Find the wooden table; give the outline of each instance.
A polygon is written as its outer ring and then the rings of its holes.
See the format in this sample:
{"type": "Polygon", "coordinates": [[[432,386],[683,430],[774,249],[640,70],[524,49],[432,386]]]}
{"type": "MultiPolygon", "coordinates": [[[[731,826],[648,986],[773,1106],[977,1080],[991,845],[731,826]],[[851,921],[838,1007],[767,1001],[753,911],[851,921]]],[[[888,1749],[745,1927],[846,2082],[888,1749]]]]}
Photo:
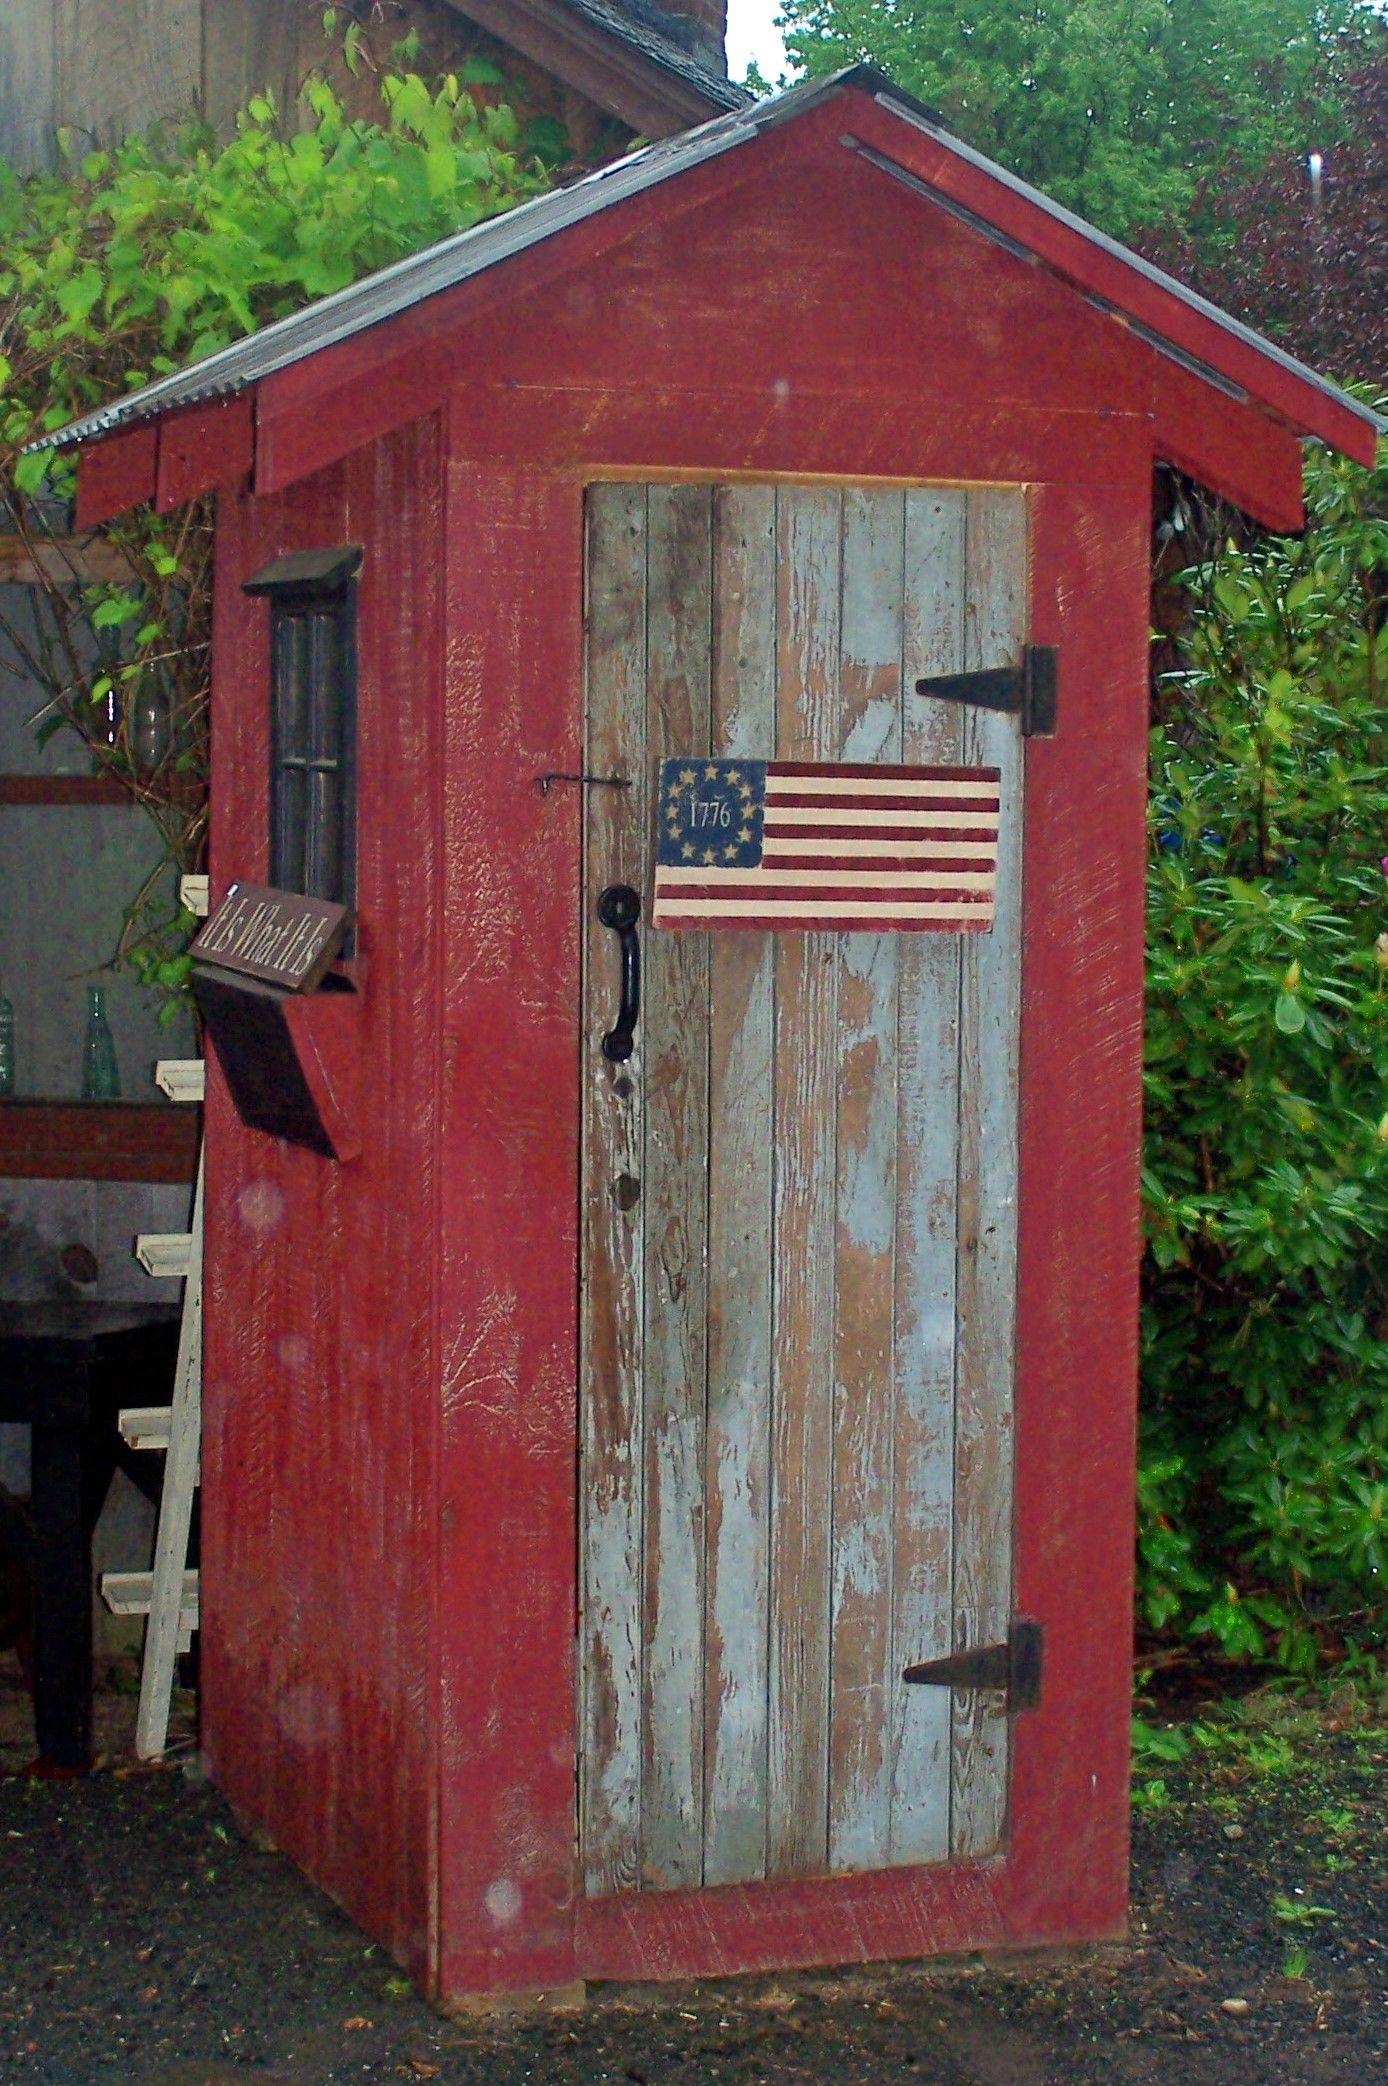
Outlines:
{"type": "Polygon", "coordinates": [[[169,1393],[177,1334],[177,1306],[103,1303],[78,1298],[27,1303],[0,1302],[0,1421],[27,1423],[31,1429],[31,1489],[27,1500],[0,1489],[0,1537],[28,1566],[34,1582],[34,1705],[39,1765],[84,1772],[91,1758],[92,1588],[91,1535],[120,1452],[117,1416],[120,1406],[157,1404],[169,1393]]]}

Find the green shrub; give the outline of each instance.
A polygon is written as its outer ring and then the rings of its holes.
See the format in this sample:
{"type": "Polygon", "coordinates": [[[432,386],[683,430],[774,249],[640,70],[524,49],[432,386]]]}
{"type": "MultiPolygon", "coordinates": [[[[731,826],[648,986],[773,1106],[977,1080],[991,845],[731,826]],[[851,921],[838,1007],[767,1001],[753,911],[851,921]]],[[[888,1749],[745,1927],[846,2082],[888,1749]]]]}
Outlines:
{"type": "Polygon", "coordinates": [[[199,121],[160,124],[107,150],[82,151],[70,133],[58,133],[64,161],[56,173],[19,179],[0,162],[0,436],[20,490],[36,490],[46,471],[43,457],[13,459],[20,443],[94,405],[207,355],[229,342],[547,187],[539,146],[508,106],[484,100],[501,78],[490,63],[473,59],[463,73],[428,81],[407,66],[403,47],[377,78],[381,121],[350,119],[326,78],[314,73],[303,84],[296,120],[283,121],[269,95],[252,95],[225,144],[199,121]]]}
{"type": "MultiPolygon", "coordinates": [[[[86,739],[98,768],[120,782],[156,826],[163,857],[131,901],[116,957],[161,996],[183,992],[193,916],[158,899],[166,867],[201,868],[206,836],[208,659],[211,597],[211,502],[202,499],[165,516],[137,507],[100,532],[129,577],[101,587],[87,586],[62,529],[61,504],[73,491],[74,455],[21,454],[25,443],[128,389],[180,367],[387,264],[544,190],[566,144],[549,119],[522,120],[495,96],[502,76],[483,58],[430,81],[412,68],[416,45],[408,38],[372,68],[380,120],[351,117],[324,74],[311,74],[288,121],[265,95],[252,95],[226,142],[197,120],[159,125],[105,150],[85,150],[61,132],[62,163],[54,173],[21,179],[0,162],[0,512],[47,576],[34,595],[38,621],[0,614],[0,665],[33,685],[39,736],[68,725],[86,739]],[[133,721],[141,704],[157,703],[170,718],[165,751],[154,767],[141,764],[133,721]]],[[[366,48],[360,29],[349,22],[341,46],[347,67],[360,70],[366,48]]]]}
{"type": "Polygon", "coordinates": [[[1328,1636],[1370,1635],[1383,1624],[1388,1393],[1388,721],[1388,468],[1368,473],[1317,452],[1308,466],[1306,537],[1234,546],[1187,576],[1194,600],[1182,671],[1172,678],[1152,742],[1147,999],[1143,1402],[1139,1496],[1139,1620],[1150,1629],[1215,1640],[1224,1653],[1306,1668],[1328,1636]]]}

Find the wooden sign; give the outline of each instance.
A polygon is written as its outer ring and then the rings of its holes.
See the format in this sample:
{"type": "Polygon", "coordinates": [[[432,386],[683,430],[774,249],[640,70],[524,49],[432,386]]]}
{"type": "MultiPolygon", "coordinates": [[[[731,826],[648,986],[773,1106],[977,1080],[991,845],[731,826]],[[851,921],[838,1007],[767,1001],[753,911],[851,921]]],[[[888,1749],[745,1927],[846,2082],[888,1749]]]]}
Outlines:
{"type": "Polygon", "coordinates": [[[195,961],[295,992],[309,992],[319,983],[341,944],[350,920],[350,910],[341,904],[235,881],[190,948],[195,961]]]}

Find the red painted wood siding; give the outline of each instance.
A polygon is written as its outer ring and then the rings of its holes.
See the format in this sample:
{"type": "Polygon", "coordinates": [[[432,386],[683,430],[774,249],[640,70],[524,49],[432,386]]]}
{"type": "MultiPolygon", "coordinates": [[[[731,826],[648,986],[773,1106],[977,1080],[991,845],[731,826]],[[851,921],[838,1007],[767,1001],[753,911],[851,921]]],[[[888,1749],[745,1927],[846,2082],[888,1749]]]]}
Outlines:
{"type": "Polygon", "coordinates": [[[1004,1860],[814,1881],[574,1903],[573,1497],[578,839],[573,795],[532,796],[534,773],[577,763],[579,505],[576,486],[453,460],[452,541],[466,547],[451,588],[450,708],[462,727],[449,788],[448,1127],[445,1134],[444,1351],[447,1355],[442,1651],[447,1709],[440,1793],[443,1991],[551,1985],[568,1977],[667,1977],[1007,1942],[1072,1941],[1120,1932],[1126,1899],[1132,1448],[1135,1381],[1147,539],[1146,480],[1039,494],[1031,592],[1034,635],[1061,646],[1062,704],[1058,738],[1028,747],[1016,1539],[1018,1611],[1040,1619],[1048,1633],[1043,1708],[1017,1722],[1011,1855],[1004,1860]],[[469,806],[489,780],[514,806],[500,860],[480,867],[465,834],[469,806]],[[497,1009],[521,1009],[522,1025],[497,1042],[497,1009]],[[530,895],[521,914],[497,900],[519,887],[530,895]]]}
{"type": "Polygon", "coordinates": [[[939,451],[941,474],[969,478],[990,437],[1004,448],[1012,476],[1109,477],[1122,448],[1180,448],[1183,468],[1207,461],[1212,478],[1276,527],[1292,526],[1301,499],[1294,445],[1261,413],[1190,379],[1199,407],[1193,413],[1174,366],[1044,271],[997,248],[839,145],[846,112],[836,104],[730,153],[420,305],[383,328],[343,342],[266,380],[258,400],[257,482],[273,487],[439,400],[466,369],[469,450],[524,459],[537,413],[566,424],[566,457],[583,469],[644,465],[633,428],[659,418],[692,469],[888,473],[893,445],[909,432],[939,451]]]}
{"type": "Polygon", "coordinates": [[[448,750],[442,900],[445,918],[442,1018],[445,1061],[441,1138],[440,1789],[441,1986],[444,1993],[554,1983],[571,1977],[574,1874],[574,1636],[578,1151],[578,871],[581,791],[561,784],[541,796],[538,775],[580,768],[582,494],[575,484],[476,469],[452,457],[447,475],[448,750]]]}
{"type": "Polygon", "coordinates": [[[203,1483],[204,1737],[215,1776],[230,1797],[420,1976],[431,1952],[434,1644],[432,1638],[437,1360],[435,1282],[439,915],[427,896],[437,883],[443,724],[438,611],[442,562],[438,422],[424,421],[272,502],[223,499],[218,513],[213,724],[213,895],[234,874],[263,878],[267,864],[267,605],[242,596],[239,582],[280,550],[360,542],[358,842],[365,1068],[361,1159],[339,1167],[238,1126],[215,1068],[209,1076],[203,1483]]]}
{"type": "MultiPolygon", "coordinates": [[[[239,579],[275,552],[325,541],[363,541],[361,863],[367,1066],[363,1158],[338,1170],[237,1130],[214,1077],[210,1115],[205,1652],[209,1751],[230,1796],[444,1995],[597,1976],[652,1976],[1115,1933],[1123,1921],[1136,1301],[1145,652],[1152,379],[1149,353],[1026,269],[943,220],[835,165],[798,165],[785,187],[720,189],[582,272],[554,272],[466,348],[444,328],[419,346],[458,387],[445,425],[421,421],[271,500],[226,503],[218,557],[215,875],[263,873],[266,750],[264,609],[239,596],[239,579]],[[1016,1520],[1017,1606],[1048,1632],[1044,1706],[1016,1724],[1012,1851],[987,1863],[576,1904],[574,1656],[580,806],[574,789],[537,790],[538,774],[581,764],[583,482],[617,470],[999,481],[1033,486],[1032,637],[1061,646],[1060,733],[1028,748],[1016,1520]]],[[[265,482],[349,438],[300,373],[260,393],[265,482]]],[[[320,367],[369,415],[379,394],[335,350],[320,367]]],[[[1254,449],[1265,423],[1230,403],[1220,438],[1254,449]]]]}

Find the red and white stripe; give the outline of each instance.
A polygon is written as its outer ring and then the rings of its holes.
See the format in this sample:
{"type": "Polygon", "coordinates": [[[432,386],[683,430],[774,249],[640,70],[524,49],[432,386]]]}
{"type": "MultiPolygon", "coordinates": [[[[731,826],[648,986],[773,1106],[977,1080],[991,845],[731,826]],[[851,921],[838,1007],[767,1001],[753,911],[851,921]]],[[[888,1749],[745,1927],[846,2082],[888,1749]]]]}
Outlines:
{"type": "Polygon", "coordinates": [[[745,868],[694,864],[657,866],[653,919],[657,927],[831,928],[854,931],[914,930],[971,931],[991,927],[995,904],[1000,799],[997,769],[786,763],[767,764],[761,864],[745,868]]]}

